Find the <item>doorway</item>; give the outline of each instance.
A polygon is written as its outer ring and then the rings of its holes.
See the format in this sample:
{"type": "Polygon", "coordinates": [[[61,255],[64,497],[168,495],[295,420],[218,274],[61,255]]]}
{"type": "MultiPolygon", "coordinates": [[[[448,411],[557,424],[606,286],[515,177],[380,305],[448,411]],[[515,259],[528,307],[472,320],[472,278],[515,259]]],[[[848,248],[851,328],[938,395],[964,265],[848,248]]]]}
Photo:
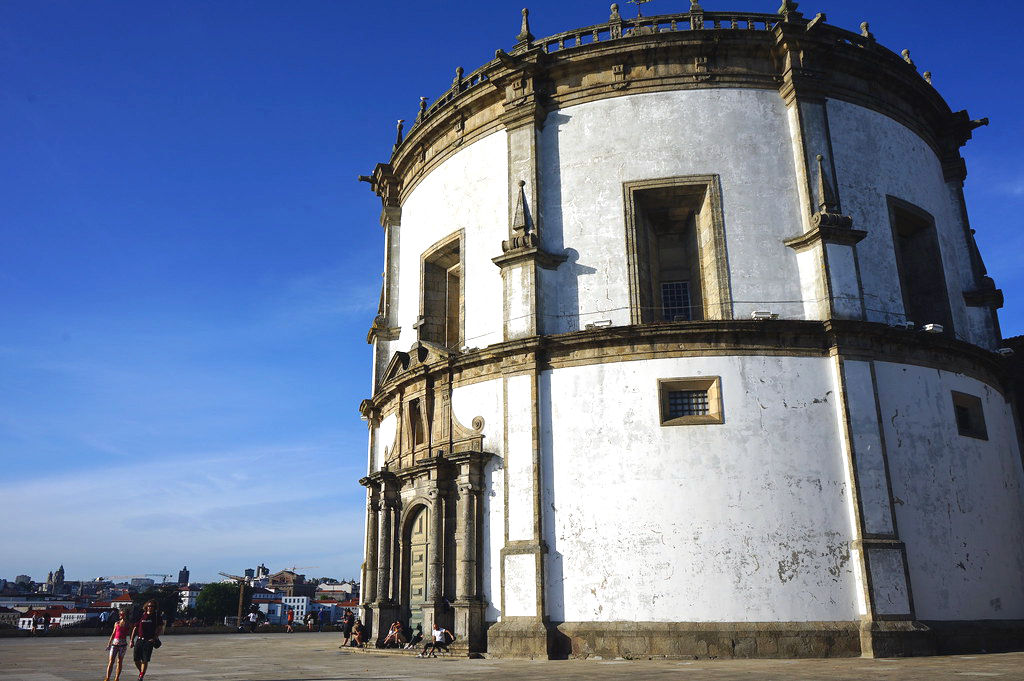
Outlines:
{"type": "Polygon", "coordinates": [[[421,505],[410,517],[407,524],[407,539],[405,543],[407,550],[405,558],[407,568],[403,571],[407,578],[407,583],[403,585],[403,601],[407,606],[407,622],[414,633],[417,625],[424,626],[422,606],[427,602],[428,548],[429,510],[421,505]]]}

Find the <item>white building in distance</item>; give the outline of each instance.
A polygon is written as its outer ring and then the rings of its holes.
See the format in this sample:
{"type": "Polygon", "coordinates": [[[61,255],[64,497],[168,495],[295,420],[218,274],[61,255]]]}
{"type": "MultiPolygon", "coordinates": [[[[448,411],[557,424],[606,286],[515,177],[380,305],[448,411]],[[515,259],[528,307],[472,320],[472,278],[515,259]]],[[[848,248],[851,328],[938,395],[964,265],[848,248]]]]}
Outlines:
{"type": "Polygon", "coordinates": [[[464,653],[532,657],[883,656],[1014,647],[1024,641],[1024,507],[1020,446],[996,313],[1003,296],[986,273],[967,220],[960,149],[983,122],[952,110],[910,59],[876,43],[866,23],[855,33],[804,16],[787,0],[776,14],[707,11],[694,1],[687,13],[624,20],[615,4],[608,22],[538,40],[530,32],[525,11],[515,46],[468,75],[460,68],[450,89],[421,110],[406,136],[401,123],[390,159],[364,178],[383,202],[385,270],[379,313],[367,337],[374,350],[373,393],[360,407],[370,427],[362,616],[379,640],[392,620],[453,628],[464,653]]]}

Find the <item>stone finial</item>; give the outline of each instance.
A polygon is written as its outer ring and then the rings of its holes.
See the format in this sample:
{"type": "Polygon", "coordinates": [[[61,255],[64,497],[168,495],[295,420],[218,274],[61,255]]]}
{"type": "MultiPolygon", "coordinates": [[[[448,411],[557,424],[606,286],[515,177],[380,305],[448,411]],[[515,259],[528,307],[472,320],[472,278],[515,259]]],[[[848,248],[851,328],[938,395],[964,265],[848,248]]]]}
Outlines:
{"type": "Polygon", "coordinates": [[[402,144],[403,140],[403,135],[404,119],[397,119],[397,134],[395,143],[393,149],[397,150],[398,147],[402,144]]]}
{"type": "Polygon", "coordinates": [[[860,24],[861,36],[866,38],[870,40],[874,40],[874,35],[871,33],[869,24],[866,20],[860,24]]]}
{"type": "Polygon", "coordinates": [[[819,153],[816,157],[818,174],[818,208],[820,213],[832,213],[838,210],[834,193],[831,186],[826,177],[823,166],[823,156],[819,153]]]}
{"type": "Polygon", "coordinates": [[[621,17],[619,11],[619,5],[616,3],[612,3],[610,7],[611,13],[609,21],[613,22],[617,22],[621,21],[621,17]]]}
{"type": "Polygon", "coordinates": [[[455,73],[455,77],[453,80],[453,86],[457,87],[461,85],[463,78],[464,70],[462,66],[457,66],[455,73]]]}
{"type": "Polygon", "coordinates": [[[932,73],[929,71],[924,71],[923,76],[926,81],[929,85],[932,85],[932,73]]]}
{"type": "Polygon", "coordinates": [[[916,66],[911,58],[909,49],[905,49],[900,53],[905,61],[912,66],[916,66]]]}
{"type": "Polygon", "coordinates": [[[802,13],[798,11],[798,3],[791,0],[784,0],[777,13],[782,16],[784,22],[802,22],[804,18],[802,13]]]}
{"type": "Polygon", "coordinates": [[[512,225],[513,235],[520,234],[525,234],[527,227],[525,208],[525,192],[524,188],[526,184],[524,180],[519,180],[516,205],[512,225]]]}
{"type": "Polygon", "coordinates": [[[699,4],[698,0],[691,0],[689,12],[692,14],[700,14],[704,12],[703,8],[699,4]]]}
{"type": "Polygon", "coordinates": [[[523,44],[528,44],[534,40],[534,36],[530,31],[528,18],[529,14],[529,10],[526,8],[522,8],[522,20],[520,33],[518,34],[517,39],[518,43],[523,44]]]}

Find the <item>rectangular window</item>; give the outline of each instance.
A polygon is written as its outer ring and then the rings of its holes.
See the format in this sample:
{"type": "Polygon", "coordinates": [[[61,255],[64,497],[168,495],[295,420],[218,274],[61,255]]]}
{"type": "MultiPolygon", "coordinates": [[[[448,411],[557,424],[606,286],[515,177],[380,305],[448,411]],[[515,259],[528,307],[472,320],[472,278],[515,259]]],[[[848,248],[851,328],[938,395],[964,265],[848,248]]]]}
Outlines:
{"type": "Polygon", "coordinates": [[[946,332],[951,334],[953,330],[946,280],[934,220],[931,215],[914,205],[889,195],[888,204],[898,272],[906,318],[920,327],[927,324],[941,324],[946,332]]]}
{"type": "Polygon", "coordinates": [[[460,232],[433,246],[423,255],[421,275],[421,315],[416,325],[419,332],[419,339],[442,345],[452,350],[457,350],[463,345],[464,307],[462,233],[460,232]]]}
{"type": "Polygon", "coordinates": [[[690,321],[692,317],[689,290],[689,281],[676,281],[674,282],[663,282],[661,286],[661,303],[665,321],[690,321]]]}
{"type": "Polygon", "coordinates": [[[658,380],[661,425],[666,426],[712,424],[720,424],[724,422],[720,385],[720,377],[698,377],[663,379],[658,380]]]}
{"type": "Polygon", "coordinates": [[[668,392],[668,415],[669,419],[685,416],[700,416],[709,414],[709,399],[707,390],[682,390],[668,392]]]}
{"type": "Polygon", "coordinates": [[[982,400],[975,396],[951,390],[955,418],[959,435],[985,440],[988,440],[982,400]]]}
{"type": "Polygon", "coordinates": [[[732,311],[718,175],[663,178],[625,183],[626,228],[631,314],[631,322],[635,324],[732,318],[732,311]]]}

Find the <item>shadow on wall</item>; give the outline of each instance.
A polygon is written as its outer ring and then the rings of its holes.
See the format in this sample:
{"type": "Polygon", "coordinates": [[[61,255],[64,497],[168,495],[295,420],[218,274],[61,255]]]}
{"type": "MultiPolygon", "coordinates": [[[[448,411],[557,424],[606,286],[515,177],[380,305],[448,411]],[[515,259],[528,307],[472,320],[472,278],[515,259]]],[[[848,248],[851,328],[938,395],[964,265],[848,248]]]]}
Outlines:
{"type": "Polygon", "coordinates": [[[544,562],[545,614],[552,626],[552,637],[549,641],[549,657],[563,658],[568,656],[568,640],[560,641],[563,636],[553,627],[564,620],[564,585],[563,556],[558,550],[558,539],[556,525],[557,506],[553,481],[554,474],[552,420],[551,372],[541,372],[538,378],[538,408],[540,419],[540,459],[542,498],[541,523],[542,540],[548,545],[544,562]]]}
{"type": "Polygon", "coordinates": [[[559,113],[552,113],[547,116],[540,142],[540,163],[542,182],[541,208],[538,212],[541,219],[541,239],[543,248],[553,254],[565,255],[568,259],[554,271],[543,271],[541,275],[544,322],[544,332],[552,334],[578,331],[581,327],[580,320],[579,277],[596,273],[597,269],[578,263],[580,255],[577,250],[565,247],[563,213],[564,200],[561,177],[561,162],[559,149],[560,127],[570,121],[572,117],[559,113]]]}

